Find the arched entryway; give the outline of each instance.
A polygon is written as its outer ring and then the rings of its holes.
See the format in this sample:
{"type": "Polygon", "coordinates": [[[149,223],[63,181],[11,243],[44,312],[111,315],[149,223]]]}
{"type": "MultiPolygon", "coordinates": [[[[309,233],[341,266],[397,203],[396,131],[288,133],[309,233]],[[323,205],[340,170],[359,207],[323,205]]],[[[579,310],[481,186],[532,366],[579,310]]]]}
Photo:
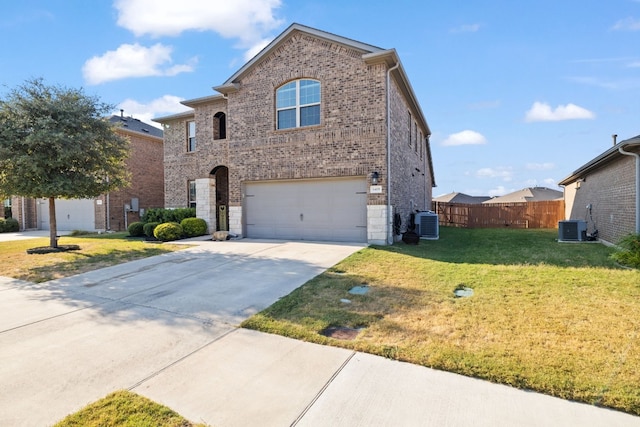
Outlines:
{"type": "Polygon", "coordinates": [[[229,207],[229,172],[228,167],[221,165],[214,167],[210,173],[211,177],[215,178],[216,195],[215,193],[216,213],[216,231],[229,231],[229,215],[228,211],[229,207]]]}

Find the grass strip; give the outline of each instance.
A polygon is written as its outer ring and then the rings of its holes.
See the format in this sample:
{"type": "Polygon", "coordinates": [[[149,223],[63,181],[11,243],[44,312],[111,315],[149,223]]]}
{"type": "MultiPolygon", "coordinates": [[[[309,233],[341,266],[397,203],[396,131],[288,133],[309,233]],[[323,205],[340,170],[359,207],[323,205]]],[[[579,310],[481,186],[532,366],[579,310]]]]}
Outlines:
{"type": "Polygon", "coordinates": [[[587,403],[605,406],[640,415],[640,317],[640,271],[619,268],[611,258],[612,249],[599,244],[579,244],[557,243],[557,230],[464,229],[442,227],[439,241],[423,240],[416,246],[399,243],[393,246],[365,248],[315,278],[265,310],[244,322],[241,326],[314,342],[348,348],[587,403]],[[320,332],[329,327],[364,328],[354,340],[340,340],[323,336],[320,332]],[[453,292],[462,286],[473,289],[473,296],[459,299],[453,292]],[[353,286],[369,285],[369,291],[364,296],[347,293],[353,286]]]}

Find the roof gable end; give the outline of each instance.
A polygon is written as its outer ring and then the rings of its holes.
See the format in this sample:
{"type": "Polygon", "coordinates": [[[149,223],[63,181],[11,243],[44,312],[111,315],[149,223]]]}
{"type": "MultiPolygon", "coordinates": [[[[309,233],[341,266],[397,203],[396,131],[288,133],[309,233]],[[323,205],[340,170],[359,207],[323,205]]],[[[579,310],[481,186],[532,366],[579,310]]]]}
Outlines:
{"type": "Polygon", "coordinates": [[[341,44],[349,48],[360,51],[363,55],[385,51],[384,49],[368,44],[320,30],[295,23],[294,23],[278,36],[263,49],[223,83],[222,85],[214,87],[213,89],[224,94],[237,90],[237,85],[238,81],[264,58],[266,57],[293,33],[298,32],[306,34],[335,43],[341,44]]]}

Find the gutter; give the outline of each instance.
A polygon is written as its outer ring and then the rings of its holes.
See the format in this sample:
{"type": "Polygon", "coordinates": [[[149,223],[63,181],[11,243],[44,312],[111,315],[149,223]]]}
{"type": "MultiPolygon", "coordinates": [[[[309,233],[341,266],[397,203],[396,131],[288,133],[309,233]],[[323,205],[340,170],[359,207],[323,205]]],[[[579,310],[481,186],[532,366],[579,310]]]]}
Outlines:
{"type": "Polygon", "coordinates": [[[400,64],[398,61],[395,65],[387,70],[386,83],[387,123],[387,213],[387,244],[392,245],[393,243],[393,232],[391,218],[391,124],[390,95],[390,75],[392,71],[399,68],[400,64]]]}
{"type": "Polygon", "coordinates": [[[635,187],[636,196],[635,205],[635,233],[640,235],[640,154],[626,151],[624,151],[621,145],[618,149],[619,153],[624,155],[631,156],[636,158],[635,187]]]}

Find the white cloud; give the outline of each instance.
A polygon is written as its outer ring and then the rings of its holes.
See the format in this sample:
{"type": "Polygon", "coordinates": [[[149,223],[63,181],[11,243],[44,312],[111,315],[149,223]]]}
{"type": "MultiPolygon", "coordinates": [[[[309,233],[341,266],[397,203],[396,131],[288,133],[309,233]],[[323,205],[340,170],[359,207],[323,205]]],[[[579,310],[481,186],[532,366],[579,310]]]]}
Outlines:
{"type": "Polygon", "coordinates": [[[482,168],[475,172],[478,178],[499,178],[506,182],[512,181],[513,172],[511,167],[498,167],[496,168],[482,168]]]}
{"type": "Polygon", "coordinates": [[[489,190],[487,195],[491,197],[496,197],[504,195],[514,191],[516,190],[508,190],[503,186],[499,186],[495,188],[490,190],[489,190]]]}
{"type": "Polygon", "coordinates": [[[238,39],[238,48],[256,51],[258,45],[264,46],[265,35],[279,26],[283,22],[275,17],[275,12],[281,5],[281,0],[210,0],[206,1],[198,0],[116,0],[114,6],[118,12],[117,24],[131,31],[137,36],[148,35],[155,37],[166,36],[177,36],[186,31],[212,31],[227,39],[238,39]]]}
{"type": "Polygon", "coordinates": [[[481,134],[477,132],[470,130],[465,130],[458,133],[452,134],[447,137],[440,145],[447,146],[472,145],[477,145],[486,144],[486,138],[481,134]]]}
{"type": "Polygon", "coordinates": [[[640,31],[640,19],[636,19],[632,17],[629,17],[618,21],[613,25],[612,30],[617,30],[636,31],[640,31]]]}
{"type": "Polygon", "coordinates": [[[553,111],[548,103],[535,102],[532,106],[531,109],[526,112],[525,120],[526,122],[547,121],[560,121],[578,119],[594,119],[596,114],[584,108],[571,103],[557,106],[553,111]]]}
{"type": "Polygon", "coordinates": [[[163,115],[169,115],[178,113],[189,110],[190,108],[180,103],[185,99],[171,95],[165,95],[160,98],[154,99],[147,103],[142,103],[132,99],[127,99],[118,105],[118,112],[113,114],[120,114],[119,110],[122,109],[125,116],[131,116],[159,128],[160,124],[152,121],[152,119],[163,115]]]}
{"type": "Polygon", "coordinates": [[[86,61],[83,67],[83,74],[85,81],[89,84],[98,84],[114,80],[131,77],[162,76],[172,76],[180,73],[193,71],[197,59],[192,59],[190,64],[180,64],[162,68],[166,64],[171,65],[172,47],[163,45],[159,43],[148,48],[137,44],[123,44],[114,51],[109,51],[101,56],[96,56],[86,61]]]}
{"type": "Polygon", "coordinates": [[[555,179],[551,178],[547,178],[542,181],[543,183],[551,188],[553,188],[553,186],[557,186],[556,181],[555,179]]]}
{"type": "Polygon", "coordinates": [[[459,33],[476,32],[480,29],[481,25],[478,23],[474,23],[476,24],[466,24],[450,29],[451,34],[452,33],[459,33]]]}
{"type": "Polygon", "coordinates": [[[557,166],[553,163],[547,162],[543,163],[528,163],[525,167],[529,170],[550,170],[555,168],[557,166]]]}

